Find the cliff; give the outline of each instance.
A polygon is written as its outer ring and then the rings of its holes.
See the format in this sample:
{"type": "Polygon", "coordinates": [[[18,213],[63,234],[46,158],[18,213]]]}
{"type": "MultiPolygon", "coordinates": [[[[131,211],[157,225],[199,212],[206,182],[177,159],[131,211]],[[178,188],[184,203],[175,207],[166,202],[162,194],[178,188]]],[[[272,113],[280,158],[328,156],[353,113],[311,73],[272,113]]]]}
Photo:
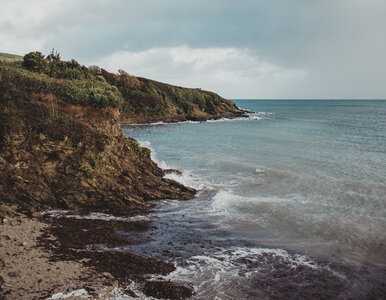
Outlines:
{"type": "Polygon", "coordinates": [[[188,120],[201,121],[212,119],[241,117],[245,115],[245,112],[237,108],[235,104],[231,101],[223,98],[212,92],[196,89],[184,88],[171,85],[140,77],[131,76],[125,72],[120,70],[119,74],[112,74],[102,69],[101,68],[100,73],[107,82],[118,88],[122,95],[123,101],[120,110],[121,114],[120,119],[121,123],[147,123],[163,121],[164,122],[175,122],[188,120]]]}
{"type": "Polygon", "coordinates": [[[0,201],[26,208],[39,209],[51,207],[70,208],[80,207],[109,208],[127,207],[132,204],[157,199],[191,199],[196,191],[171,180],[163,178],[163,172],[150,158],[150,150],[142,147],[134,140],[125,136],[120,128],[120,123],[140,123],[156,121],[178,121],[190,119],[201,120],[214,118],[239,116],[243,114],[231,101],[224,99],[213,93],[197,90],[180,88],[146,79],[133,77],[122,71],[118,74],[112,74],[97,67],[85,68],[73,60],[68,62],[61,61],[58,55],[52,54],[46,58],[35,52],[25,56],[22,62],[19,57],[9,56],[0,63],[0,201]]]}

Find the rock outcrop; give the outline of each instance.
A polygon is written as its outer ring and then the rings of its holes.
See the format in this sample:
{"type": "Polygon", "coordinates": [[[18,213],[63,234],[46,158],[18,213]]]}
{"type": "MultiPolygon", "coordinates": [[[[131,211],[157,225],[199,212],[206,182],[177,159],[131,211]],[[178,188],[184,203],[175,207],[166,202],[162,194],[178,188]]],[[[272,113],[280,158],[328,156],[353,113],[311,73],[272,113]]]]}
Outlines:
{"type": "Polygon", "coordinates": [[[0,201],[4,203],[16,204],[21,207],[39,209],[51,207],[72,208],[78,207],[111,208],[124,207],[134,203],[157,199],[191,199],[196,191],[171,180],[163,178],[163,172],[150,158],[150,150],[142,147],[134,140],[125,136],[119,127],[119,113],[117,108],[96,108],[68,104],[51,94],[31,94],[24,98],[14,98],[2,91],[0,101],[0,201]]]}

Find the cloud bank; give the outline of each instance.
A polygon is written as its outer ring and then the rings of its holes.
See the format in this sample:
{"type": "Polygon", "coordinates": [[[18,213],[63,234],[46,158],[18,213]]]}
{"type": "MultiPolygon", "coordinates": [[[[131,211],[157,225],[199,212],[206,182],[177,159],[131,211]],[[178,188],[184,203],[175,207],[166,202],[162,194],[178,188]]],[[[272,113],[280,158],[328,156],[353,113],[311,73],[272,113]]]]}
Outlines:
{"type": "Polygon", "coordinates": [[[0,52],[22,54],[36,49],[47,53],[53,48],[59,50],[64,58],[75,58],[86,65],[97,64],[112,71],[123,69],[132,74],[184,86],[199,87],[215,91],[229,98],[386,98],[386,59],[384,54],[386,50],[386,2],[379,0],[326,0],[322,1],[288,0],[269,1],[253,0],[232,1],[228,0],[197,1],[179,0],[76,0],[1,0],[0,5],[0,52]]]}

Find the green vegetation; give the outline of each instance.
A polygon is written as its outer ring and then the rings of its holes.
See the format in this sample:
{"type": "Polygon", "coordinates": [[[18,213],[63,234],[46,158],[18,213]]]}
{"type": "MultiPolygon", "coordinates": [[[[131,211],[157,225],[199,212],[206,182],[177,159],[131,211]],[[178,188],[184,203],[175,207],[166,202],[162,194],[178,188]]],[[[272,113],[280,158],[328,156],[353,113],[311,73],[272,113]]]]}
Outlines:
{"type": "Polygon", "coordinates": [[[35,187],[36,191],[41,192],[45,191],[44,190],[44,188],[40,185],[36,185],[35,187]]]}
{"type": "Polygon", "coordinates": [[[141,156],[146,157],[150,157],[151,150],[145,147],[141,147],[139,143],[134,139],[130,138],[128,138],[128,140],[130,144],[131,145],[133,150],[141,155],[141,156]]]}
{"type": "Polygon", "coordinates": [[[179,87],[162,83],[144,78],[132,76],[120,69],[118,74],[112,74],[96,66],[85,67],[73,59],[69,61],[62,61],[58,52],[53,51],[45,57],[41,52],[30,52],[23,57],[7,54],[0,54],[0,89],[7,94],[8,98],[38,96],[42,94],[55,96],[60,99],[72,104],[87,106],[92,106],[96,108],[111,107],[118,107],[123,119],[147,118],[154,119],[204,119],[214,117],[221,117],[241,113],[231,101],[222,98],[217,94],[199,89],[192,89],[179,87]]]}
{"type": "Polygon", "coordinates": [[[117,87],[125,100],[121,108],[122,113],[128,115],[134,115],[139,112],[148,113],[152,113],[167,114],[176,109],[187,115],[202,115],[206,114],[213,115],[217,113],[217,110],[222,104],[227,106],[229,110],[237,110],[233,103],[222,98],[217,94],[197,89],[182,88],[162,83],[144,78],[131,76],[125,72],[120,70],[118,74],[112,74],[102,69],[101,74],[109,83],[117,87]]]}
{"type": "Polygon", "coordinates": [[[87,151],[83,156],[83,160],[79,163],[79,170],[83,171],[88,178],[94,178],[95,174],[95,173],[99,168],[99,156],[91,151],[87,151]]]}
{"type": "MultiPolygon", "coordinates": [[[[77,77],[70,74],[81,74],[85,73],[92,74],[84,70],[85,66],[63,69],[55,66],[51,77],[43,72],[49,73],[50,63],[45,60],[39,52],[36,52],[25,55],[22,65],[11,65],[6,63],[0,64],[0,87],[4,92],[8,93],[11,98],[27,96],[35,93],[52,94],[65,101],[72,104],[89,105],[96,107],[106,107],[108,106],[117,107],[123,100],[121,95],[117,88],[90,75],[90,79],[67,79],[67,80],[55,77],[66,76],[77,77]]],[[[64,64],[76,65],[74,61],[64,64]]]]}
{"type": "Polygon", "coordinates": [[[21,56],[12,54],[2,53],[0,51],[0,61],[14,62],[15,61],[20,61],[24,58],[21,56]]]}

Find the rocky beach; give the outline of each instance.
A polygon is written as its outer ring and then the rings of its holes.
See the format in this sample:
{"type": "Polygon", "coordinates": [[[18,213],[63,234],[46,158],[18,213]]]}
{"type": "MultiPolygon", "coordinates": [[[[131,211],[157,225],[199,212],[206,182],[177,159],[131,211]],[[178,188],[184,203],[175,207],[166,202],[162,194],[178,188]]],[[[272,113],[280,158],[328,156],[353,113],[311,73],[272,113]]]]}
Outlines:
{"type": "Polygon", "coordinates": [[[150,159],[150,150],[140,146],[138,142],[124,135],[120,127],[120,123],[217,119],[225,117],[231,118],[243,116],[245,112],[236,108],[232,102],[224,99],[213,93],[171,86],[141,78],[136,78],[122,72],[118,76],[95,67],[88,69],[73,61],[65,63],[53,55],[46,59],[37,52],[23,58],[12,55],[12,60],[2,60],[0,67],[0,137],[1,263],[0,294],[3,299],[57,299],[86,296],[94,298],[108,298],[111,292],[117,292],[118,288],[126,294],[134,296],[130,283],[138,285],[140,293],[158,298],[184,299],[192,295],[192,289],[169,281],[148,281],[150,274],[168,274],[176,268],[173,264],[145,256],[114,250],[116,247],[137,242],[129,233],[146,231],[152,226],[149,221],[130,221],[154,201],[165,199],[186,200],[194,198],[196,191],[173,180],[164,178],[164,172],[179,172],[172,170],[162,170],[150,159]],[[106,220],[101,219],[56,217],[41,212],[64,208],[70,215],[72,210],[84,209],[80,214],[107,210],[125,217],[106,220]],[[135,90],[142,90],[140,98],[132,97],[135,90]],[[146,95],[149,87],[159,94],[146,95]],[[76,79],[69,78],[69,72],[77,72],[76,79]],[[47,64],[47,71],[39,69],[42,64],[47,64]],[[119,231],[126,232],[124,236],[116,235],[119,231]],[[158,107],[147,112],[149,107],[158,107]]]}

